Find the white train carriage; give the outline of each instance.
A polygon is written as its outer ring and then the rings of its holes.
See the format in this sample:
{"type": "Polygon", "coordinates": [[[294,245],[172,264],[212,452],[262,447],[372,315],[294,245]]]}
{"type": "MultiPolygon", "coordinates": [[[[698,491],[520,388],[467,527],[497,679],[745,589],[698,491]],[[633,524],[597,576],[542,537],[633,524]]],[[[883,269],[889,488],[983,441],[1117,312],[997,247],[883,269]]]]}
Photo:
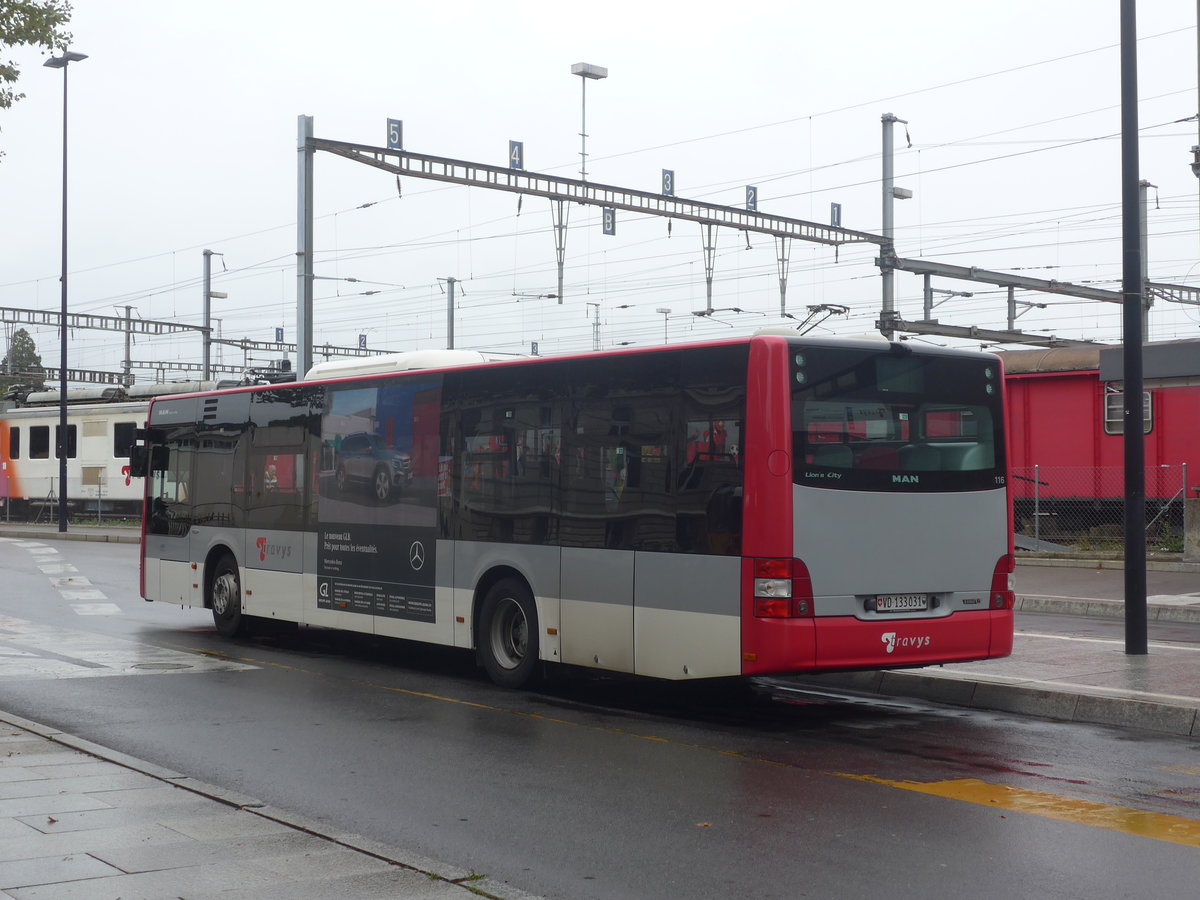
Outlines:
{"type": "MultiPolygon", "coordinates": [[[[70,515],[75,518],[140,516],[143,482],[127,478],[129,448],[135,441],[134,430],[144,427],[150,396],[214,388],[213,382],[194,382],[68,390],[67,459],[66,495],[70,515]]],[[[54,519],[61,489],[58,450],[60,419],[59,393],[55,390],[29,393],[8,409],[0,409],[0,517],[12,520],[54,519]]]]}

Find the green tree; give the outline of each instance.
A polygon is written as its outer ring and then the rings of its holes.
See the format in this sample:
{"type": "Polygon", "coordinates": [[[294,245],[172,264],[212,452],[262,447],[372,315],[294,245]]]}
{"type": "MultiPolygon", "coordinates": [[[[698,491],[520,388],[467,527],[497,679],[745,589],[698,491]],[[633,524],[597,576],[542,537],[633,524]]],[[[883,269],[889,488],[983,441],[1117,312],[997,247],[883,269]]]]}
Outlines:
{"type": "MultiPolygon", "coordinates": [[[[66,50],[72,35],[65,29],[73,10],[68,0],[0,0],[0,49],[26,45],[43,47],[49,50],[66,50]]],[[[16,93],[13,87],[20,75],[19,67],[12,60],[0,59],[0,109],[10,108],[15,102],[23,98],[24,94],[16,93]]]]}
{"type": "Polygon", "coordinates": [[[8,352],[0,363],[0,394],[15,384],[31,385],[37,390],[45,390],[44,373],[41,357],[38,353],[35,342],[26,329],[22,328],[14,331],[8,352]],[[26,374],[9,374],[22,372],[26,374]]]}

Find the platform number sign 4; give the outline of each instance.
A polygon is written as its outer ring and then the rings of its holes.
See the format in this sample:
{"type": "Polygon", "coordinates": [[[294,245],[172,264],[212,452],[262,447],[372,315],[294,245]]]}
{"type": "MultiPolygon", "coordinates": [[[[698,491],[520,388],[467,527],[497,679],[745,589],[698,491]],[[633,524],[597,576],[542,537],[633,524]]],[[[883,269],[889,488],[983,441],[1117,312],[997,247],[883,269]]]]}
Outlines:
{"type": "Polygon", "coordinates": [[[510,140],[509,143],[509,164],[511,169],[520,170],[524,170],[523,142],[510,140]]]}

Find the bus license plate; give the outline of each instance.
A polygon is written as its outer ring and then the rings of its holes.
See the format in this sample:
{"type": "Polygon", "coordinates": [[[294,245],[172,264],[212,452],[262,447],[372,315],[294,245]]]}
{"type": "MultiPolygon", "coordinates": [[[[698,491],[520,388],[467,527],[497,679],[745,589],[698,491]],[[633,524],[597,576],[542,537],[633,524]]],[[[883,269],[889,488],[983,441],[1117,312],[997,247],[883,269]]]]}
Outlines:
{"type": "Polygon", "coordinates": [[[887,594],[877,596],[876,608],[878,612],[897,612],[926,611],[928,607],[928,594],[887,594]]]}

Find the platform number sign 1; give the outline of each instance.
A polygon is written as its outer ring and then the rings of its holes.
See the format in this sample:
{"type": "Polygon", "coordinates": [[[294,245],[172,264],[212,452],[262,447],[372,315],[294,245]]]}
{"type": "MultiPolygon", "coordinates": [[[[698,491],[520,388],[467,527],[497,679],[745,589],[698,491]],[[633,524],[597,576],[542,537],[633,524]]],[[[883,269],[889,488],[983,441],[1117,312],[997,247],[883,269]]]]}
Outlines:
{"type": "Polygon", "coordinates": [[[745,187],[746,209],[749,211],[757,211],[757,187],[748,185],[745,187]]]}
{"type": "Polygon", "coordinates": [[[832,202],[831,205],[831,226],[840,228],[842,220],[842,207],[840,203],[832,202]]]}
{"type": "Polygon", "coordinates": [[[662,194],[666,196],[675,196],[675,174],[674,170],[662,169],[662,194]]]}
{"type": "Polygon", "coordinates": [[[518,170],[524,170],[523,142],[510,140],[509,143],[509,164],[511,169],[518,170]]]}
{"type": "Polygon", "coordinates": [[[392,150],[402,150],[403,146],[403,125],[402,120],[388,118],[387,121],[387,139],[386,148],[392,150]]]}
{"type": "Polygon", "coordinates": [[[615,234],[616,225],[615,218],[616,208],[602,208],[602,226],[603,234],[611,236],[615,234]]]}

